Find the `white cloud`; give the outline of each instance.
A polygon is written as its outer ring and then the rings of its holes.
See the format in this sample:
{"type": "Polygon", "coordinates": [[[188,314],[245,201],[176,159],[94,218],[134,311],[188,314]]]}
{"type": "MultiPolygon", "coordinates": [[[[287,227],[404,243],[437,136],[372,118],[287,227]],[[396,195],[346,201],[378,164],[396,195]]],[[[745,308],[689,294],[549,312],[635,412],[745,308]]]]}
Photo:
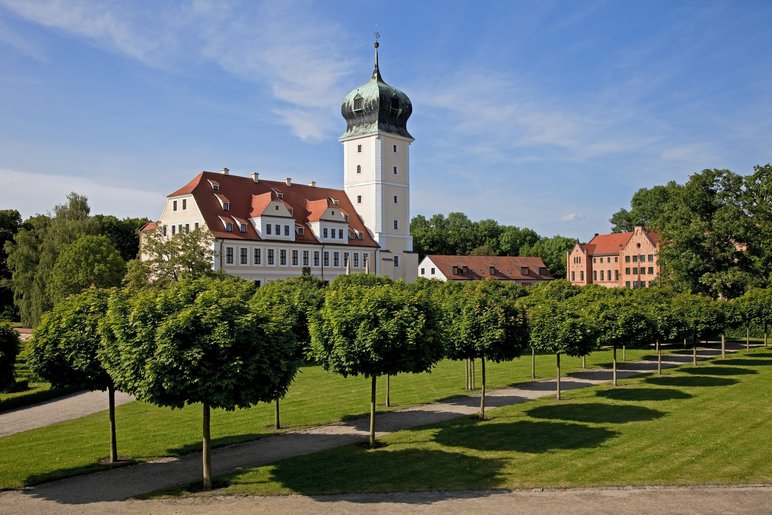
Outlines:
{"type": "Polygon", "coordinates": [[[560,218],[561,221],[567,221],[565,222],[584,220],[585,216],[575,213],[570,213],[568,214],[562,215],[560,218]]]}
{"type": "Polygon", "coordinates": [[[189,60],[212,63],[233,77],[264,86],[274,97],[267,102],[266,111],[276,113],[276,122],[287,126],[301,139],[319,140],[332,135],[331,124],[321,121],[330,117],[331,106],[336,106],[345,93],[344,80],[349,74],[350,62],[344,55],[347,46],[345,29],[333,20],[325,17],[323,8],[301,1],[263,2],[228,2],[200,0],[178,4],[162,4],[152,9],[143,9],[130,2],[95,2],[84,0],[0,0],[0,4],[31,21],[84,38],[99,46],[159,68],[178,69],[189,60]],[[308,115],[302,121],[295,113],[301,107],[308,115]]]}
{"type": "Polygon", "coordinates": [[[164,203],[164,195],[155,192],[104,184],[88,178],[63,175],[44,174],[0,168],[0,177],[3,186],[0,190],[0,205],[9,206],[20,211],[24,218],[33,215],[52,211],[54,206],[65,202],[67,194],[74,191],[87,197],[93,214],[111,214],[120,218],[127,217],[145,217],[153,219],[159,215],[164,203]]]}

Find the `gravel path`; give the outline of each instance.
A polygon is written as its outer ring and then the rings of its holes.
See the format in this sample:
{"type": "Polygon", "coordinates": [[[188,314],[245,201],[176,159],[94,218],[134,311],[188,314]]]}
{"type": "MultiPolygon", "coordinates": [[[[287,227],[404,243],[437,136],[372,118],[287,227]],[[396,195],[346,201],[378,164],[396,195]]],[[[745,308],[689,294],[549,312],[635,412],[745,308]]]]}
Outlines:
{"type": "MultiPolygon", "coordinates": [[[[93,391],[76,393],[30,406],[6,412],[0,414],[0,437],[81,417],[93,413],[107,410],[108,404],[108,395],[106,391],[93,391]]],[[[132,396],[116,391],[116,406],[135,400],[132,396]]]]}
{"type": "MultiPolygon", "coordinates": [[[[144,463],[40,485],[22,490],[0,494],[0,513],[12,507],[12,513],[42,513],[85,512],[85,507],[109,511],[138,509],[125,513],[155,512],[155,504],[146,505],[135,501],[118,505],[114,502],[164,488],[199,480],[201,475],[201,453],[190,453],[179,457],[165,458],[144,463]]],[[[295,456],[307,454],[367,439],[369,419],[362,419],[294,431],[250,442],[214,449],[212,453],[213,473],[219,475],[239,468],[258,466],[295,456]]],[[[438,422],[479,412],[479,396],[474,395],[380,414],[377,421],[378,436],[396,431],[438,422]]],[[[544,380],[488,392],[486,405],[491,408],[519,403],[555,394],[555,380],[544,380]]],[[[591,370],[560,379],[562,390],[569,390],[611,381],[611,370],[591,370]]],[[[280,506],[278,501],[252,500],[250,505],[236,499],[222,503],[223,513],[229,503],[236,503],[234,509],[248,511],[256,509],[254,502],[258,502],[262,512],[263,502],[276,503],[277,511],[320,510],[316,505],[280,506]]],[[[656,370],[655,361],[621,363],[618,373],[619,379],[656,370]]],[[[163,513],[194,513],[196,508],[181,501],[161,503],[163,513]]],[[[451,511],[467,511],[460,505],[471,501],[460,494],[447,494],[451,511]]],[[[371,501],[377,504],[383,502],[400,511],[413,505],[394,507],[393,503],[412,496],[430,496],[436,494],[394,494],[391,501],[371,501]]],[[[662,366],[678,366],[691,361],[691,355],[668,355],[662,366]]],[[[309,503],[317,501],[304,497],[281,498],[287,502],[309,503]]],[[[700,350],[700,360],[715,356],[715,350],[700,350]]],[[[509,511],[511,501],[500,500],[500,510],[509,511]]],[[[356,501],[351,511],[370,510],[368,506],[360,507],[356,501]]],[[[207,505],[201,512],[212,512],[212,508],[206,500],[198,501],[207,505]]],[[[768,500],[769,489],[761,489],[761,497],[768,500]]],[[[499,493],[490,493],[483,497],[501,499],[499,493]]],[[[525,495],[517,492],[502,495],[525,495]]],[[[440,505],[432,501],[429,506],[440,505]]]]}
{"type": "Polygon", "coordinates": [[[246,497],[224,496],[196,496],[182,499],[110,502],[99,502],[86,505],[44,505],[28,503],[19,492],[0,494],[0,514],[30,515],[43,513],[97,515],[107,513],[121,515],[149,514],[224,515],[267,513],[274,515],[305,513],[320,515],[366,514],[436,514],[487,513],[571,515],[632,514],[694,514],[717,515],[770,513],[772,505],[772,487],[762,485],[731,487],[685,487],[577,489],[533,491],[487,491],[363,494],[307,497],[303,496],[246,497]]]}

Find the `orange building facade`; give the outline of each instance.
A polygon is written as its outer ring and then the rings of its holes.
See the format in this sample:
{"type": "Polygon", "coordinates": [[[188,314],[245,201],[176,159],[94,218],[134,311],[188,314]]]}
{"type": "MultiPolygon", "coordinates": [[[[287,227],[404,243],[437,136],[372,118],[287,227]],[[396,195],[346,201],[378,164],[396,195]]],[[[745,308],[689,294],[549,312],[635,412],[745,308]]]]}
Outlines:
{"type": "Polygon", "coordinates": [[[625,287],[630,288],[649,287],[659,276],[658,255],[658,234],[653,231],[648,231],[643,227],[636,227],[634,231],[601,235],[597,234],[587,243],[577,243],[567,255],[567,279],[574,285],[596,284],[607,287],[625,287]]]}

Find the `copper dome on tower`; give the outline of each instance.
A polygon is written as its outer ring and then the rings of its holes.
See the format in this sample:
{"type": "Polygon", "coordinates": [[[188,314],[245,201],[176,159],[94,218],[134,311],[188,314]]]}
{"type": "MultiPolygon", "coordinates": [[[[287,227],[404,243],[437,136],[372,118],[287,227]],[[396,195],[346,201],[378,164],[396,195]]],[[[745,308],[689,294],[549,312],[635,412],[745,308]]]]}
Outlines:
{"type": "Polygon", "coordinates": [[[369,81],[353,90],[346,95],[341,106],[341,113],[347,123],[347,128],[345,132],[340,138],[342,140],[350,137],[384,132],[408,138],[414,140],[406,128],[407,121],[412,112],[412,103],[405,93],[383,81],[379,70],[378,59],[378,42],[375,41],[375,61],[373,73],[369,81]]]}

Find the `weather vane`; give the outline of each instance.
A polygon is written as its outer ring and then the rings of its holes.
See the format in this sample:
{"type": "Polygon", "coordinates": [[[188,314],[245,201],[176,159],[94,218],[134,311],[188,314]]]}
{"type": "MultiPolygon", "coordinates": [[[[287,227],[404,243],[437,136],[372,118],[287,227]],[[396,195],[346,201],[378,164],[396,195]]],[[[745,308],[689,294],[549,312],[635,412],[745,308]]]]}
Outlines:
{"type": "Polygon", "coordinates": [[[374,45],[377,49],[379,45],[378,40],[380,38],[380,34],[377,29],[377,24],[376,26],[376,30],[373,34],[374,38],[376,40],[374,45]]]}

